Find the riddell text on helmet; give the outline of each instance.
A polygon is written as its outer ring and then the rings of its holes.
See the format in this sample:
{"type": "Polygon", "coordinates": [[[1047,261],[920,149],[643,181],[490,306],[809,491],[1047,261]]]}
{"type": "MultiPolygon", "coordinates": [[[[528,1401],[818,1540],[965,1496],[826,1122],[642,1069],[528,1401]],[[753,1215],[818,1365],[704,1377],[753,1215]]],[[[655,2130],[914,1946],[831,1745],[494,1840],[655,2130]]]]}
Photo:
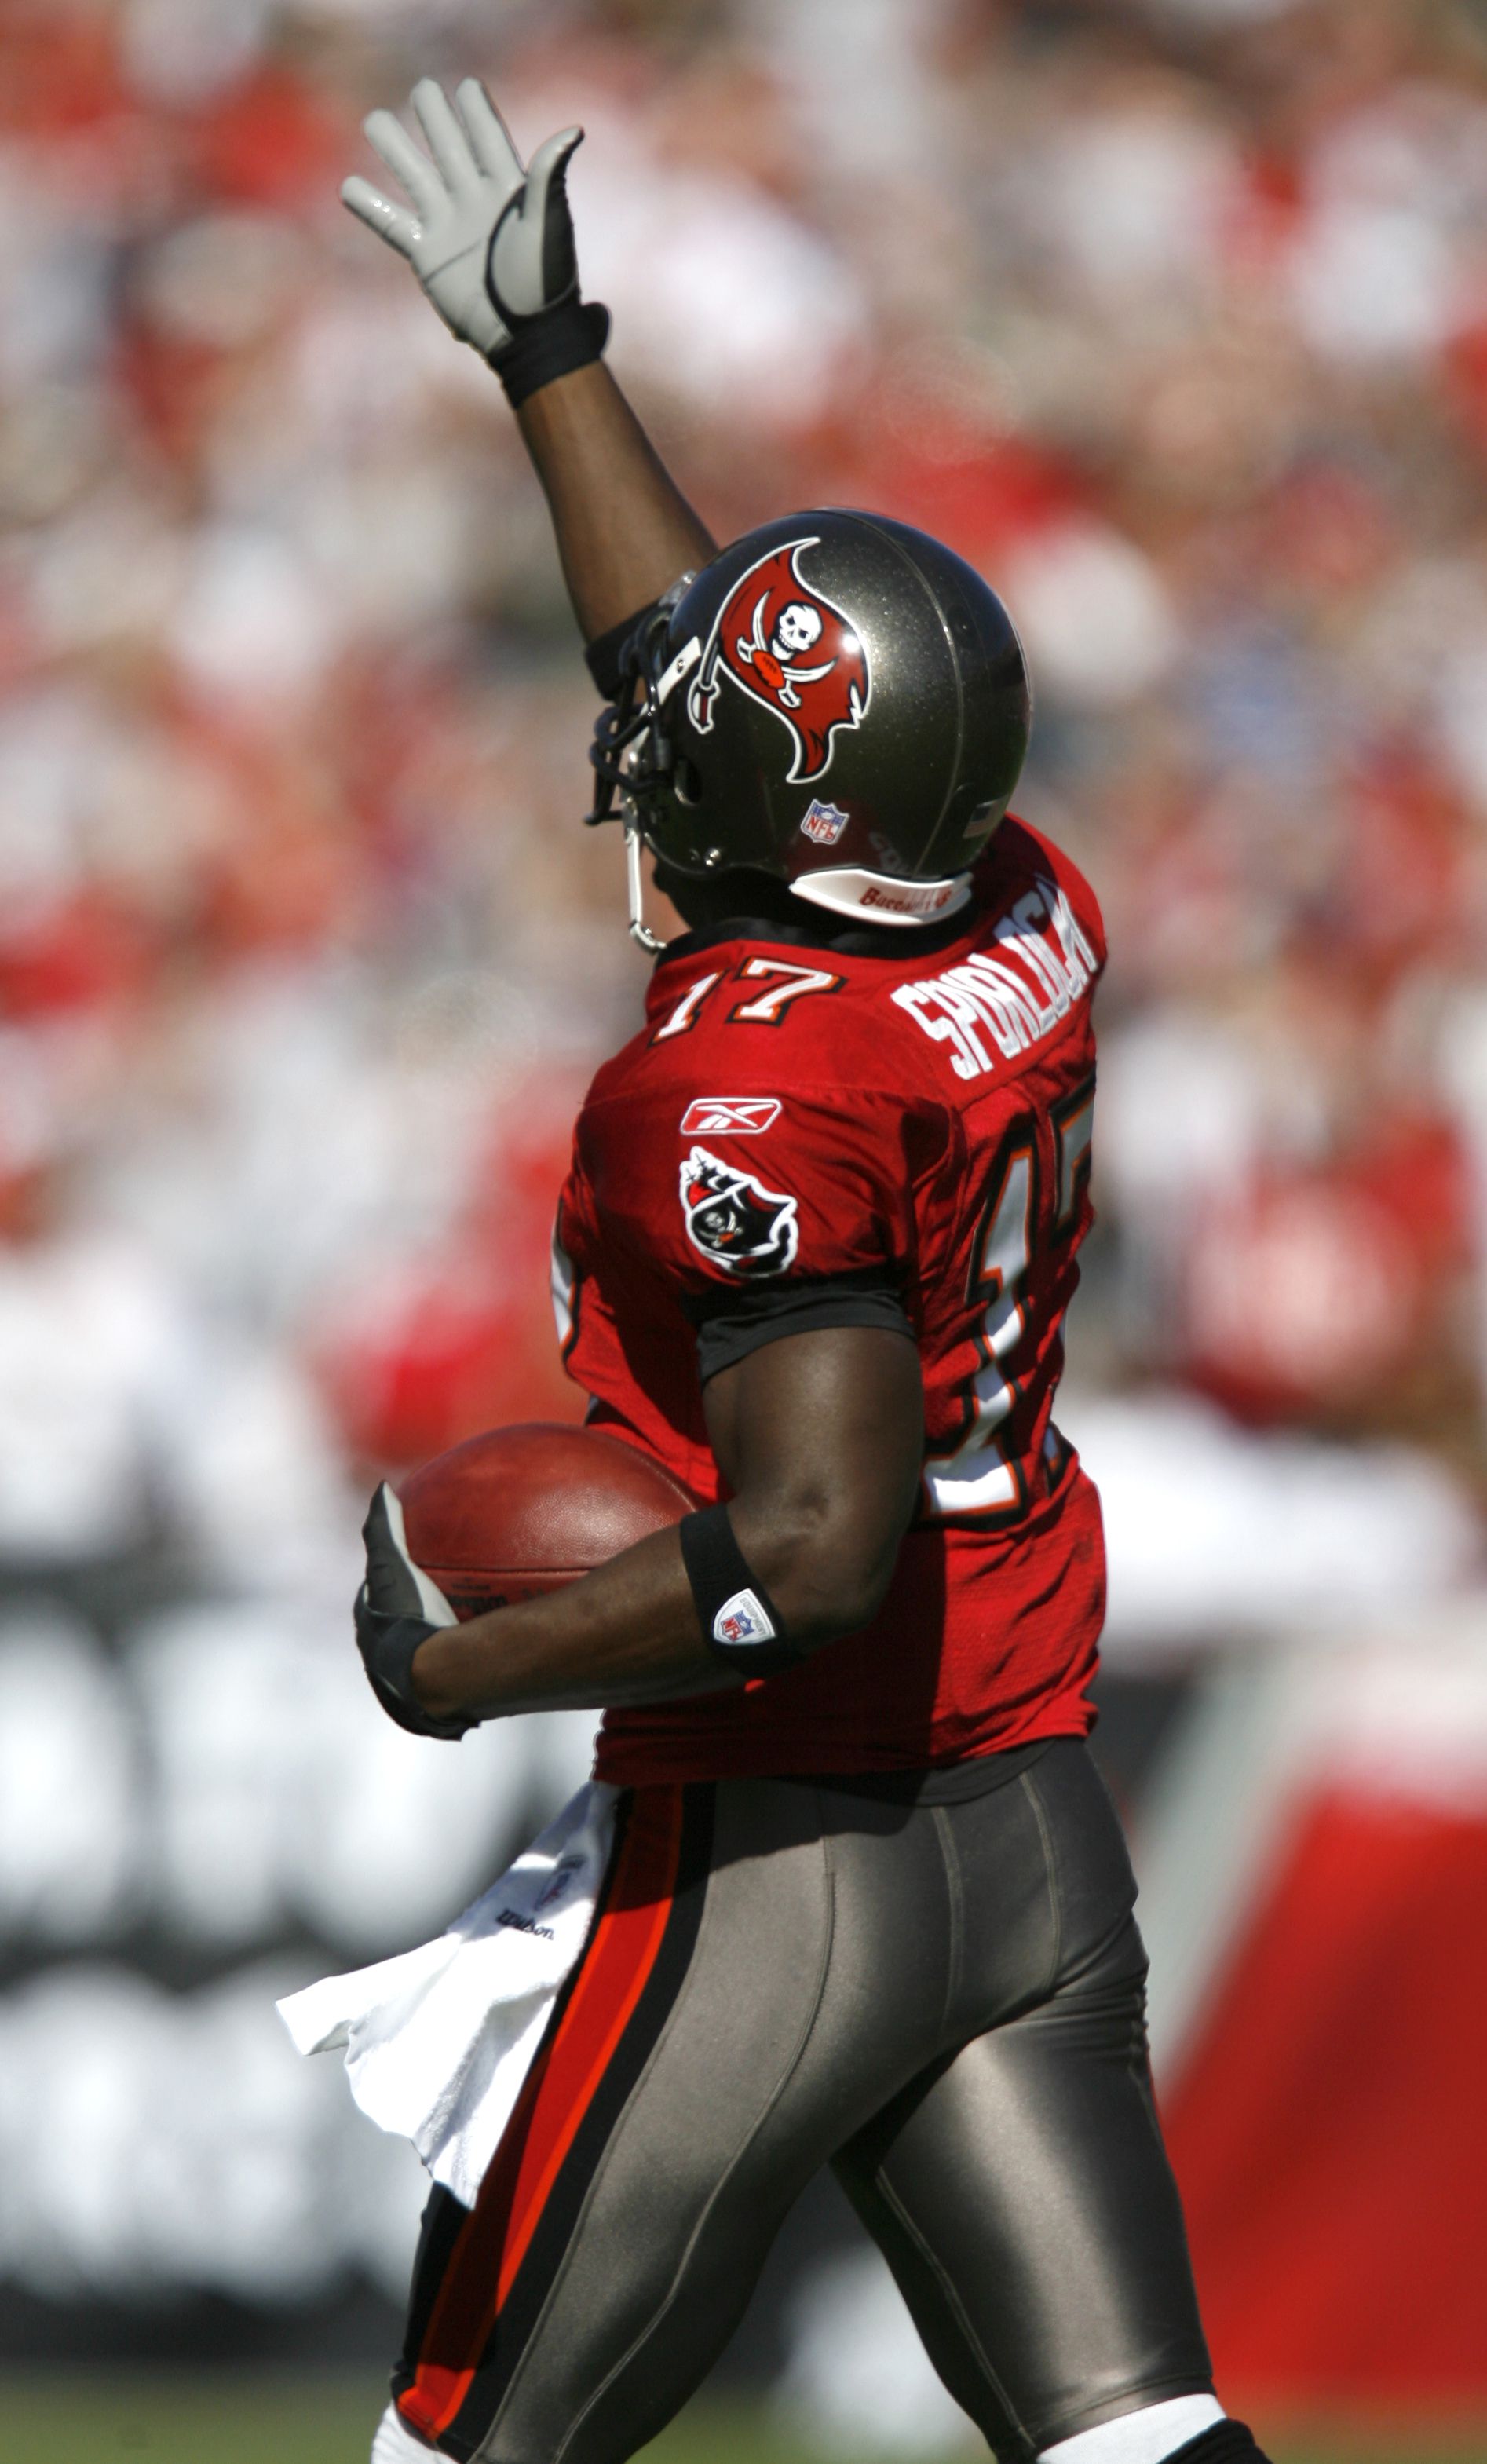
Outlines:
{"type": "Polygon", "coordinates": [[[949,881],[920,887],[910,884],[899,886],[869,882],[858,894],[858,905],[897,913],[932,916],[958,898],[959,882],[949,881]]]}

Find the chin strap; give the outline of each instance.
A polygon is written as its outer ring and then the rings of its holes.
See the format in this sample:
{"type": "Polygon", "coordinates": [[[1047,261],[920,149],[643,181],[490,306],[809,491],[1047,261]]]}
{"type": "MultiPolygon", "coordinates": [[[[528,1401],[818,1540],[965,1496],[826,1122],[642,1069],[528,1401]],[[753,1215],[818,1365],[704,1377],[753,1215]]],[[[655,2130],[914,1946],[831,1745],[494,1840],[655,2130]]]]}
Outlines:
{"type": "Polygon", "coordinates": [[[667,941],[653,932],[644,918],[644,882],[642,869],[643,836],[634,821],[626,820],[624,829],[627,876],[630,936],[642,947],[651,954],[659,954],[667,947],[667,941]]]}

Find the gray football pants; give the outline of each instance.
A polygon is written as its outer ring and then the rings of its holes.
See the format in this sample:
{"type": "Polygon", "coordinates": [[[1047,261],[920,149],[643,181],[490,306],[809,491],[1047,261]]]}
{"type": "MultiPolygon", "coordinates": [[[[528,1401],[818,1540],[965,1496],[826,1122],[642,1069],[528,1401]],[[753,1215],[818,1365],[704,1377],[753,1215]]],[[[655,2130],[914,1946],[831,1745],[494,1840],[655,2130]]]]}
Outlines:
{"type": "Polygon", "coordinates": [[[1130,2409],[1212,2387],[1176,2194],[1152,2105],[1144,2028],[1145,1958],[1132,1915],[1134,1886],[1120,1827],[1084,1747],[1061,1740],[1007,1784],[956,1805],[909,1808],[794,1780],[735,1781],[627,1792],[601,1910],[472,2211],[436,2189],[426,2215],[395,2396],[402,2422],[447,2454],[504,2464],[619,2464],[661,2430],[697,2387],[739,2319],[781,2218],[818,2167],[830,2162],[892,2269],[935,2367],[1005,2464],[1130,2409]]]}

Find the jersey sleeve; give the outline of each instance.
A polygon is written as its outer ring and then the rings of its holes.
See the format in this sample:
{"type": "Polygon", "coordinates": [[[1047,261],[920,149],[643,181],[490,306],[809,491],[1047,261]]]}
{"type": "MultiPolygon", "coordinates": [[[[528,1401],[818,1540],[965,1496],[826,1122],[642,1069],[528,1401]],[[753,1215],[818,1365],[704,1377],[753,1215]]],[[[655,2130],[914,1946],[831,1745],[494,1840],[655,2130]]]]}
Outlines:
{"type": "Polygon", "coordinates": [[[689,1297],[683,1305],[696,1333],[698,1367],[702,1382],[769,1344],[787,1336],[839,1327],[881,1329],[914,1338],[914,1331],[896,1284],[886,1267],[870,1266],[820,1277],[785,1277],[776,1283],[735,1292],[712,1292],[689,1297]]]}

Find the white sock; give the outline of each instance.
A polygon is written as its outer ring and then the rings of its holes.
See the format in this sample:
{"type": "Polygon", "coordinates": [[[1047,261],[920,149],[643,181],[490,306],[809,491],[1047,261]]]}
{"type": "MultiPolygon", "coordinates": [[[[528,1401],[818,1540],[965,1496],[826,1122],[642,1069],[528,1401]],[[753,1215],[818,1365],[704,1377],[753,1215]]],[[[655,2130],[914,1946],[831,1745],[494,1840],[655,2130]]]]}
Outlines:
{"type": "Polygon", "coordinates": [[[1168,2400],[1121,2416],[1061,2441],[1040,2453],[1038,2464],[1162,2464],[1181,2448],[1225,2418],[1222,2409],[1214,2396],[1202,2395],[1168,2400]]]}
{"type": "Polygon", "coordinates": [[[389,2404],[378,2425],[371,2450],[370,2464],[426,2464],[430,2455],[436,2453],[405,2427],[393,2405],[389,2404]]]}

